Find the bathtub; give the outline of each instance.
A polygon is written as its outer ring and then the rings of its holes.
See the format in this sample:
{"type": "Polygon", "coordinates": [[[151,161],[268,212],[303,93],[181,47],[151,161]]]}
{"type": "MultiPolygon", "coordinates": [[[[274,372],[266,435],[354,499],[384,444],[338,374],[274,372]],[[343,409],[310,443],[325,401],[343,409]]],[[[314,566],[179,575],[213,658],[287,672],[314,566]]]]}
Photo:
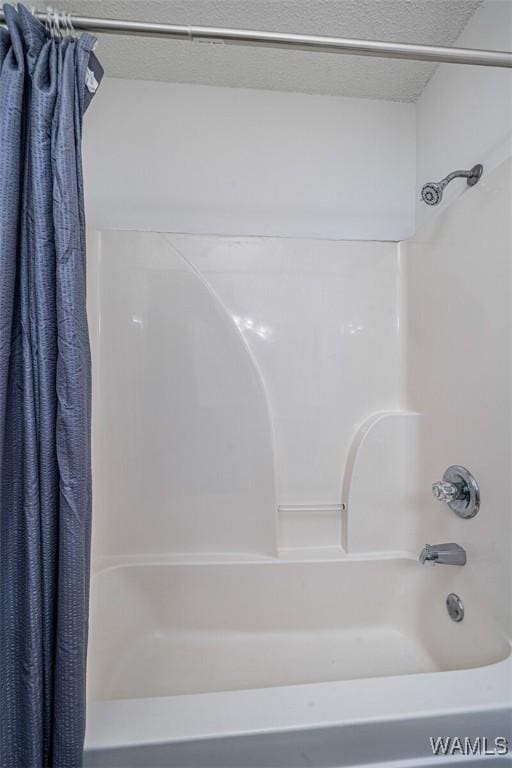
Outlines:
{"type": "MultiPolygon", "coordinates": [[[[444,599],[465,577],[458,567],[424,567],[410,556],[341,556],[330,561],[279,559],[218,561],[149,559],[106,563],[92,577],[88,682],[88,718],[85,761],[86,767],[200,766],[360,766],[378,763],[429,766],[456,759],[432,755],[429,738],[457,735],[481,740],[479,750],[493,751],[495,737],[508,738],[512,747],[512,670],[509,641],[478,599],[465,598],[465,621],[456,624],[448,617],[444,599]]],[[[488,754],[480,759],[502,763],[510,757],[488,754]]]]}

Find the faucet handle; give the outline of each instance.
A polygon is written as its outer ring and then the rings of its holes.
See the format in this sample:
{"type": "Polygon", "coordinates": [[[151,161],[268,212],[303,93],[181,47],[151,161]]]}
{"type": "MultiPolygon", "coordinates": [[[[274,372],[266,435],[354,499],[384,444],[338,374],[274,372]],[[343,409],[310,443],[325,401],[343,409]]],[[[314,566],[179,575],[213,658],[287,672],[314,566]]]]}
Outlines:
{"type": "Polygon", "coordinates": [[[442,480],[435,482],[432,486],[432,493],[435,498],[447,504],[452,511],[456,513],[459,517],[467,519],[475,516],[479,510],[480,502],[480,494],[478,484],[472,474],[464,467],[457,465],[452,465],[446,470],[443,476],[442,480]]]}
{"type": "Polygon", "coordinates": [[[432,493],[435,498],[441,501],[448,503],[461,497],[461,490],[459,486],[453,482],[437,481],[432,486],[432,493]]]}

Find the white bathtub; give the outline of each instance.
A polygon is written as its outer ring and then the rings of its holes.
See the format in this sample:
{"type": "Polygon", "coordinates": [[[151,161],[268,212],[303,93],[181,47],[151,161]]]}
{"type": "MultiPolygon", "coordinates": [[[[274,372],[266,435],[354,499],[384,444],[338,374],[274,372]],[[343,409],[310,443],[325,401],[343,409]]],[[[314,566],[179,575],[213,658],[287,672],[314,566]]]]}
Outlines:
{"type": "Polygon", "coordinates": [[[459,625],[448,618],[444,598],[463,584],[463,568],[421,566],[411,558],[348,557],[332,562],[261,561],[224,563],[150,561],[105,567],[92,579],[88,723],[85,766],[209,766],[342,766],[401,760],[406,767],[421,757],[442,765],[443,757],[432,758],[429,736],[487,737],[489,749],[497,735],[511,739],[512,668],[507,639],[477,601],[465,597],[466,617],[459,625]]]}

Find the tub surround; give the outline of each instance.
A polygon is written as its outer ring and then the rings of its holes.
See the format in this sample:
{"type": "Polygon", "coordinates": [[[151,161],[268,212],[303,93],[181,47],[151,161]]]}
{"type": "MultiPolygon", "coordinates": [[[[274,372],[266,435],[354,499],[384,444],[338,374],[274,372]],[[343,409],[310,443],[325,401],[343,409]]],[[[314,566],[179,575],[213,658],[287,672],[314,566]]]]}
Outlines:
{"type": "Polygon", "coordinates": [[[506,161],[405,244],[383,244],[255,240],[130,233],[100,233],[92,257],[90,302],[99,322],[92,333],[96,368],[94,424],[97,487],[89,665],[90,700],[86,762],[87,766],[206,765],[209,740],[219,765],[234,765],[226,755],[254,753],[255,765],[294,765],[290,750],[300,747],[318,765],[367,765],[375,756],[360,740],[384,739],[378,759],[407,761],[429,757],[428,735],[443,723],[481,736],[511,733],[509,445],[510,405],[510,343],[511,161],[506,161]],[[453,463],[465,464],[481,482],[482,506],[475,519],[462,520],[431,496],[430,486],[453,463]],[[466,566],[423,566],[416,560],[424,543],[454,540],[469,553],[466,566]],[[453,591],[463,599],[466,617],[458,624],[449,618],[444,600],[453,591]],[[390,748],[395,728],[400,728],[400,749],[390,748]],[[347,380],[346,371],[357,372],[357,392],[347,380]],[[322,266],[321,277],[314,278],[314,258],[322,266]],[[151,394],[153,413],[144,406],[151,394]]]}

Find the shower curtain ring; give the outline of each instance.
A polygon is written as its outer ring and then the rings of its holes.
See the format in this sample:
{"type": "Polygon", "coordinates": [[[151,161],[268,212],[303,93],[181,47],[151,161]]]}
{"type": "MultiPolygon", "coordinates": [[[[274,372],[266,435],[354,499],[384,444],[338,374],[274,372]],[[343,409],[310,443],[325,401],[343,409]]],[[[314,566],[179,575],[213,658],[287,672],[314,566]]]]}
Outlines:
{"type": "Polygon", "coordinates": [[[45,28],[48,35],[54,40],[57,32],[55,24],[55,17],[56,13],[52,7],[48,6],[46,15],[45,24],[45,28]]]}
{"type": "Polygon", "coordinates": [[[66,13],[63,10],[58,13],[58,18],[59,28],[62,36],[69,36],[69,31],[67,23],[66,13]]]}
{"type": "Polygon", "coordinates": [[[67,21],[70,32],[70,34],[72,38],[76,38],[78,35],[73,25],[71,12],[67,12],[67,21]]]}
{"type": "Polygon", "coordinates": [[[48,6],[46,16],[45,27],[50,36],[54,39],[58,37],[62,38],[62,34],[60,16],[58,11],[48,6]]]}
{"type": "Polygon", "coordinates": [[[72,32],[70,22],[70,14],[63,11],[59,14],[60,27],[63,35],[67,37],[72,37],[72,32]]]}
{"type": "Polygon", "coordinates": [[[44,24],[46,33],[51,36],[51,8],[48,6],[46,10],[46,16],[44,24]]]}
{"type": "Polygon", "coordinates": [[[62,39],[63,37],[63,33],[61,25],[61,16],[58,10],[54,10],[54,17],[55,33],[58,38],[62,39]]]}
{"type": "Polygon", "coordinates": [[[71,38],[76,38],[76,33],[72,23],[71,13],[61,12],[60,16],[61,28],[64,34],[71,38]]]}
{"type": "Polygon", "coordinates": [[[60,11],[56,10],[56,23],[61,37],[65,36],[67,31],[65,25],[64,13],[60,11]]]}

